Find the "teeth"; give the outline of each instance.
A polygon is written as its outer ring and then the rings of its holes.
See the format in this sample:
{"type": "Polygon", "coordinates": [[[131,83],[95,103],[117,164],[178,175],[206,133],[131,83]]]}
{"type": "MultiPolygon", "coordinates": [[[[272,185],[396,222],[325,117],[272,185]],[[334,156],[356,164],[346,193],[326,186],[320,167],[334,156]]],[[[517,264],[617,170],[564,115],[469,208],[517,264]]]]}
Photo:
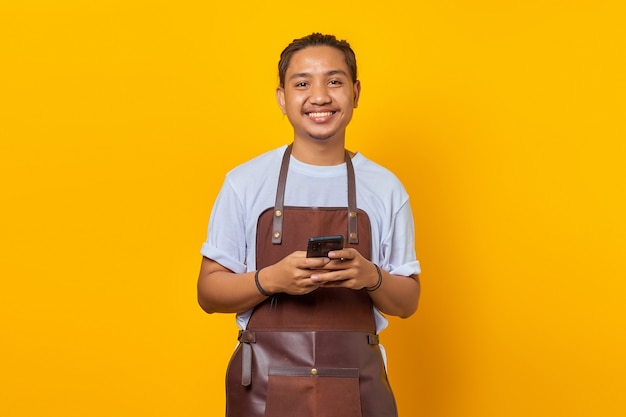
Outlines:
{"type": "Polygon", "coordinates": [[[330,112],[315,112],[313,113],[308,113],[308,116],[316,118],[317,117],[325,117],[330,116],[334,113],[330,112]]]}

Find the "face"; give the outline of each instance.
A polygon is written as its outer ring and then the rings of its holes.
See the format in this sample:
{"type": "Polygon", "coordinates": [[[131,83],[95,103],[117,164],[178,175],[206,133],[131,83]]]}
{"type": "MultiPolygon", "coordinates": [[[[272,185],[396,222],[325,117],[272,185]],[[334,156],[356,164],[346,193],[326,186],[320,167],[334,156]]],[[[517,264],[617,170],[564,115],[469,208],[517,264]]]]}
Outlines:
{"type": "Polygon", "coordinates": [[[312,46],[296,52],[292,57],[285,75],[285,86],[278,88],[276,93],[278,103],[282,111],[289,119],[294,129],[295,140],[338,140],[343,141],[345,137],[345,130],[352,117],[353,109],[357,107],[360,90],[360,85],[358,81],[353,83],[343,53],[338,49],[328,46],[312,46]]]}

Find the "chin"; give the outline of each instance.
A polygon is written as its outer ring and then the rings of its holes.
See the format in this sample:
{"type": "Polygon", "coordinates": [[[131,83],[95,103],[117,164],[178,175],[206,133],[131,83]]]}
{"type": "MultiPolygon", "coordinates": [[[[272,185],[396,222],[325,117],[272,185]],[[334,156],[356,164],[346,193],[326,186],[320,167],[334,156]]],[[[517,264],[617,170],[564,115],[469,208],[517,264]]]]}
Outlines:
{"type": "Polygon", "coordinates": [[[309,135],[310,138],[314,140],[321,141],[325,141],[330,139],[334,136],[332,135],[309,135]]]}
{"type": "Polygon", "coordinates": [[[311,139],[321,141],[325,141],[331,139],[336,136],[337,132],[333,132],[319,133],[309,132],[308,135],[311,139]]]}

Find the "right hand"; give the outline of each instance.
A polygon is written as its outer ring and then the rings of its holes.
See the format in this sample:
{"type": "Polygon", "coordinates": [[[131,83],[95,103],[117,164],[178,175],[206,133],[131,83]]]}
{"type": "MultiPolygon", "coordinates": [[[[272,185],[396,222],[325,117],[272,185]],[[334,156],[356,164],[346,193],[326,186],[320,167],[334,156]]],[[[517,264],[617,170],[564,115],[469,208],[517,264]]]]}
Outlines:
{"type": "Polygon", "coordinates": [[[330,260],[329,258],[306,258],[306,251],[295,251],[276,263],[262,269],[259,273],[259,281],[264,289],[270,293],[286,293],[292,295],[302,295],[307,294],[319,288],[319,284],[312,282],[311,277],[315,272],[319,272],[330,260]]]}

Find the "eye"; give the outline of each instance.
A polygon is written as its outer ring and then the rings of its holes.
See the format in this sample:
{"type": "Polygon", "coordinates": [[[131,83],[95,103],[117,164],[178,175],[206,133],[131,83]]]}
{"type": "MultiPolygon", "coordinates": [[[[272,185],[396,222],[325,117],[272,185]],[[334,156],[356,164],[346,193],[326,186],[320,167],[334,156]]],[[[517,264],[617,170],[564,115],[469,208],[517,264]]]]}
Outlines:
{"type": "Polygon", "coordinates": [[[295,83],[295,87],[298,88],[306,88],[308,85],[308,83],[304,81],[300,81],[300,82],[295,83]]]}
{"type": "Polygon", "coordinates": [[[329,81],[329,84],[333,86],[338,86],[343,84],[340,80],[334,79],[329,81]]]}

